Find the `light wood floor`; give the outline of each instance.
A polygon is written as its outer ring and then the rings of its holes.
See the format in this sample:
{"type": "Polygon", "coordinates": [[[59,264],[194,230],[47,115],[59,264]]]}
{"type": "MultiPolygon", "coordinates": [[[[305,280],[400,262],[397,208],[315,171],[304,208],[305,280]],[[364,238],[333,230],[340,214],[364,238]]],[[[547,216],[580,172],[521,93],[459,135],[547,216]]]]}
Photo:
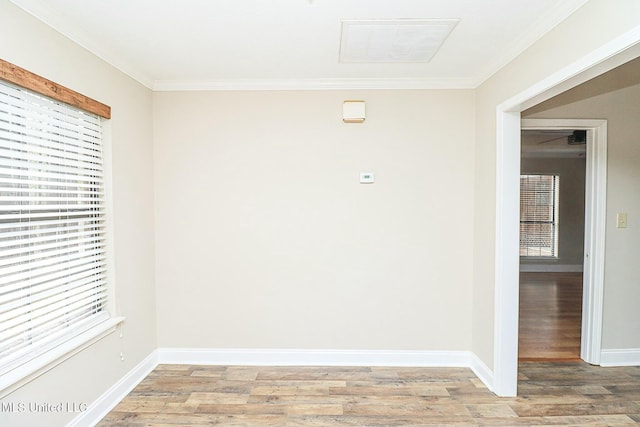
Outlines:
{"type": "Polygon", "coordinates": [[[102,427],[237,426],[323,426],[515,426],[551,425],[594,426],[620,426],[637,425],[640,421],[640,367],[612,368],[593,367],[583,362],[522,362],[519,371],[519,396],[515,398],[499,398],[485,388],[468,368],[423,368],[241,367],[160,365],[98,425],[102,427]]]}
{"type": "Polygon", "coordinates": [[[580,356],[581,323],[582,313],[582,273],[520,273],[519,360],[524,361],[547,360],[579,360],[580,356]]]}
{"type": "Polygon", "coordinates": [[[520,285],[520,353],[521,361],[519,368],[518,398],[497,398],[466,368],[432,368],[243,367],[162,365],[155,370],[100,423],[99,427],[151,427],[220,425],[233,426],[422,426],[436,425],[457,426],[531,426],[535,425],[612,426],[640,425],[640,367],[614,368],[595,367],[579,361],[582,284],[582,275],[578,273],[558,274],[523,273],[520,285]]]}

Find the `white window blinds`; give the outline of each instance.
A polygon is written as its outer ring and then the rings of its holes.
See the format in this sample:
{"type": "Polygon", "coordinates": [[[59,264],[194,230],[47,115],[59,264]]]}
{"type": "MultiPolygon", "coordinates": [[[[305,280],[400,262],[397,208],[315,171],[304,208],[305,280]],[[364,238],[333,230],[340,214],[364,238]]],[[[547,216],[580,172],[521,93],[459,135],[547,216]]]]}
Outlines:
{"type": "Polygon", "coordinates": [[[99,117],[0,81],[0,375],[85,331],[108,317],[105,306],[107,295],[106,277],[105,210],[103,178],[101,121],[99,117]]]}
{"type": "Polygon", "coordinates": [[[559,196],[559,175],[522,175],[520,179],[520,256],[558,257],[558,218],[559,196]]]}

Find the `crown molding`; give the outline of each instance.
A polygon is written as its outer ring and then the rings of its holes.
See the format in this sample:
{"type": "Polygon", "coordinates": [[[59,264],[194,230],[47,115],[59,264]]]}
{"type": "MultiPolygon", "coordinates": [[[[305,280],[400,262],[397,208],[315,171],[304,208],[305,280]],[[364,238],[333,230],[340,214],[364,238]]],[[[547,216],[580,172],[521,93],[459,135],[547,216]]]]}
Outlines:
{"type": "Polygon", "coordinates": [[[211,80],[156,80],[152,87],[154,91],[247,91],[251,90],[260,91],[313,90],[408,90],[431,89],[475,89],[472,79],[425,79],[419,78],[413,79],[393,78],[369,79],[365,78],[359,79],[349,79],[233,79],[211,80]]]}
{"type": "Polygon", "coordinates": [[[136,67],[116,52],[103,46],[85,33],[76,25],[63,17],[42,0],[9,0],[15,5],[112,66],[140,83],[146,87],[155,91],[231,91],[254,90],[331,90],[364,89],[372,90],[461,89],[475,89],[569,16],[585,4],[589,0],[566,0],[559,2],[553,10],[538,19],[534,25],[519,38],[514,41],[507,53],[494,61],[473,77],[461,79],[451,78],[404,78],[286,79],[279,80],[269,79],[223,79],[201,80],[154,80],[150,75],[136,67]]]}
{"type": "Polygon", "coordinates": [[[75,43],[131,78],[148,88],[152,90],[153,84],[153,79],[145,73],[133,66],[127,61],[114,52],[101,46],[88,36],[75,25],[63,17],[44,2],[37,0],[9,0],[15,5],[30,15],[39,20],[75,43]]]}
{"type": "Polygon", "coordinates": [[[506,53],[490,63],[482,72],[478,73],[474,86],[478,87],[482,84],[497,72],[511,62],[545,35],[579,9],[590,0],[565,0],[558,3],[549,13],[540,16],[534,24],[518,38],[515,39],[506,53]]]}

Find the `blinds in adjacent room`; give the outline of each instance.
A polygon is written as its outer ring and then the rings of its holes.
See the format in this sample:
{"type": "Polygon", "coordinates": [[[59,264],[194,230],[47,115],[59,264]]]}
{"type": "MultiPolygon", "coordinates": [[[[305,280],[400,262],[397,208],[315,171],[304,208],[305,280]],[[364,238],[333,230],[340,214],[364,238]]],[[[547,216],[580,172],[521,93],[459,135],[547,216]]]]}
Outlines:
{"type": "Polygon", "coordinates": [[[520,256],[558,257],[558,217],[559,195],[559,175],[521,175],[520,180],[520,256]]]}
{"type": "Polygon", "coordinates": [[[10,84],[0,81],[0,375],[43,353],[108,318],[106,310],[107,288],[106,280],[105,209],[103,175],[101,119],[94,115],[10,84]]]}

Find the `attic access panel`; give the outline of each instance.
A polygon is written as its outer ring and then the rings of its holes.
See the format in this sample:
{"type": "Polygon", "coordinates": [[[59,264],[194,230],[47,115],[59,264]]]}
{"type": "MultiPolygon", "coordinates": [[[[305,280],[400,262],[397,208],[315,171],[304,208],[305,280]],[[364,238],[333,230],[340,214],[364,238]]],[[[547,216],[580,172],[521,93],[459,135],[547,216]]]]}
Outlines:
{"type": "Polygon", "coordinates": [[[443,44],[459,20],[455,19],[395,19],[393,20],[346,20],[342,22],[342,30],[340,56],[340,63],[425,63],[430,61],[443,44]]]}

